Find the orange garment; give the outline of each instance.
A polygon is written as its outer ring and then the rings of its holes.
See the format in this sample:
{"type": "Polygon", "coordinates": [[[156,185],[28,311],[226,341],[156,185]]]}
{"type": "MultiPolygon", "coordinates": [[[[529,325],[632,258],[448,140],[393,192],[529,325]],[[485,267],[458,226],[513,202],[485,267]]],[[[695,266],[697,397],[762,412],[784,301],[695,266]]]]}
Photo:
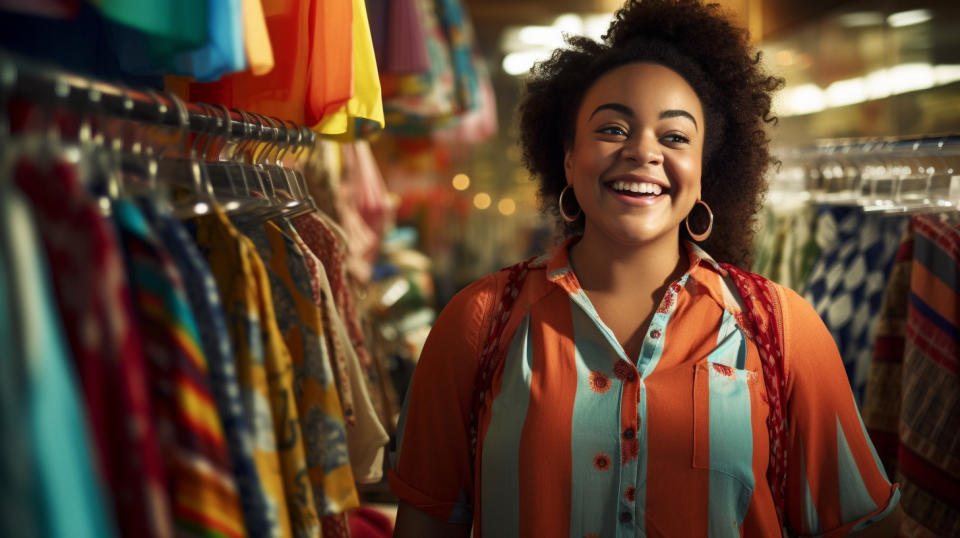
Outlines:
{"type": "MultiPolygon", "coordinates": [[[[471,463],[468,432],[476,368],[507,273],[487,276],[457,295],[439,316],[420,358],[400,424],[399,457],[389,477],[393,490],[403,501],[439,520],[474,524],[475,536],[779,536],[779,524],[766,474],[769,459],[766,392],[757,347],[738,324],[742,314],[735,287],[720,266],[691,242],[686,245],[691,268],[668,289],[652,320],[639,356],[629,358],[588,300],[568,262],[569,242],[535,261],[512,310],[501,341],[507,354],[496,369],[479,426],[478,458],[471,463]]],[[[899,501],[899,488],[889,483],[866,436],[836,346],[815,311],[796,293],[778,286],[783,311],[788,433],[787,524],[791,534],[841,536],[888,516],[899,501]]]]}
{"type": "MultiPolygon", "coordinates": [[[[273,68],[259,77],[256,72],[265,72],[267,63],[250,61],[252,70],[226,76],[217,82],[191,84],[188,95],[180,96],[192,101],[214,103],[308,125],[317,125],[325,114],[331,114],[344,105],[350,97],[352,60],[352,7],[347,0],[261,0],[274,62],[273,68]]],[[[245,35],[249,36],[250,29],[245,21],[245,35]]],[[[256,7],[244,5],[245,10],[256,7]]]]}
{"type": "Polygon", "coordinates": [[[268,33],[261,0],[242,0],[243,16],[243,29],[248,68],[254,75],[263,75],[269,73],[274,68],[274,58],[270,40],[268,33]]]}

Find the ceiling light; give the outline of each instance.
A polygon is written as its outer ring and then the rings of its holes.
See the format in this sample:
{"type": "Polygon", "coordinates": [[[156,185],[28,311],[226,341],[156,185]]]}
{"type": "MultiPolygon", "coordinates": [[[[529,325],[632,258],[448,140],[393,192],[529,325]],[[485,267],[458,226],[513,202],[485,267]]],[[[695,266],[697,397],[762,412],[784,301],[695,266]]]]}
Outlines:
{"type": "Polygon", "coordinates": [[[878,26],[883,24],[884,20],[883,14],[877,11],[862,11],[843,14],[836,18],[843,27],[852,28],[878,26]]]}
{"type": "Polygon", "coordinates": [[[917,9],[894,13],[887,17],[888,24],[893,27],[903,27],[923,23],[932,19],[932,12],[928,9],[917,9]]]}
{"type": "Polygon", "coordinates": [[[480,192],[474,196],[473,201],[474,205],[477,209],[484,210],[490,207],[492,201],[490,196],[484,192],[480,192]]]}
{"type": "Polygon", "coordinates": [[[461,191],[466,190],[470,185],[470,181],[469,177],[465,174],[460,173],[454,176],[452,180],[452,184],[455,189],[461,191]]]}
{"type": "Polygon", "coordinates": [[[505,72],[510,75],[517,76],[527,74],[536,62],[548,59],[552,53],[552,50],[542,49],[537,50],[520,52],[513,52],[505,56],[502,63],[502,67],[505,72]]]}

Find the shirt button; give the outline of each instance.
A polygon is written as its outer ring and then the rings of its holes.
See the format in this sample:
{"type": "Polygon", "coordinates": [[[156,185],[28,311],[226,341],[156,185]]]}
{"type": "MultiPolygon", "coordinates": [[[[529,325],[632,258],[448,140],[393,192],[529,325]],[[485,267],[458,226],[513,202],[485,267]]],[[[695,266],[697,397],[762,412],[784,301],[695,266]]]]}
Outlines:
{"type": "Polygon", "coordinates": [[[629,440],[634,438],[635,434],[635,430],[633,428],[629,428],[624,431],[623,435],[625,439],[629,440]]]}
{"type": "Polygon", "coordinates": [[[630,512],[624,511],[625,512],[621,512],[619,518],[621,522],[626,523],[630,522],[632,519],[632,515],[630,512]]]}
{"type": "Polygon", "coordinates": [[[660,338],[662,334],[660,330],[658,329],[653,329],[655,330],[651,330],[649,334],[651,338],[656,339],[660,338]]]}

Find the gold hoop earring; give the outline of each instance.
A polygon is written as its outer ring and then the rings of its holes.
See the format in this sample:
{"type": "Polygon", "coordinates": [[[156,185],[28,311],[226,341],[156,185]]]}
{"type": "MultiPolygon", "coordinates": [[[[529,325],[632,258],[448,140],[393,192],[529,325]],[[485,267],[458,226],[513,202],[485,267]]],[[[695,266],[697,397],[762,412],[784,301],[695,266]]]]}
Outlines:
{"type": "Polygon", "coordinates": [[[582,213],[582,209],[578,206],[577,212],[571,216],[565,211],[563,202],[564,196],[568,191],[568,190],[572,190],[571,184],[567,184],[561,192],[558,198],[558,203],[560,214],[563,220],[568,223],[573,223],[579,218],[582,213]]]}
{"type": "Polygon", "coordinates": [[[685,221],[686,229],[690,237],[696,242],[701,242],[707,239],[710,235],[712,231],[713,220],[714,218],[711,210],[707,203],[700,199],[698,199],[695,205],[700,203],[706,209],[708,216],[708,226],[704,232],[697,234],[691,231],[689,219],[690,217],[689,213],[685,221]]]}

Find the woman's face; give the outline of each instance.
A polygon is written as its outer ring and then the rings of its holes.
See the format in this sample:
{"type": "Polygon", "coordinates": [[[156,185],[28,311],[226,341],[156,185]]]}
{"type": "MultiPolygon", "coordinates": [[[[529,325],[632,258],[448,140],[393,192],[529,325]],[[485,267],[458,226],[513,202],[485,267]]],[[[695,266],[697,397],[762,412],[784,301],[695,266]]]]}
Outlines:
{"type": "Polygon", "coordinates": [[[704,131],[704,117],[700,100],[687,82],[671,69],[652,63],[634,63],[621,66],[604,74],[589,88],[580,105],[576,119],[575,142],[566,150],[564,162],[567,181],[572,187],[585,216],[585,238],[602,236],[625,246],[637,246],[679,234],[679,227],[699,198],[704,131]]]}

